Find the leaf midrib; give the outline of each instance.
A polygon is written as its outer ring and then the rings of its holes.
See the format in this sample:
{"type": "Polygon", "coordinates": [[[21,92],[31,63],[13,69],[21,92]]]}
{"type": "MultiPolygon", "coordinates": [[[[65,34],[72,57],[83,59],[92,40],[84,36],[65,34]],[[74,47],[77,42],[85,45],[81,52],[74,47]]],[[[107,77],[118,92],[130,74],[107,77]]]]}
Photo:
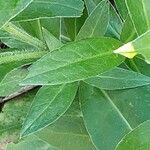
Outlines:
{"type": "MultiPolygon", "coordinates": [[[[32,124],[31,122],[29,126],[27,126],[27,129],[26,127],[23,133],[25,133],[27,130],[28,129],[37,121],[35,120],[39,120],[37,119],[41,117],[41,116],[45,111],[45,109],[46,111],[53,102],[56,98],[61,92],[66,85],[67,84],[63,84],[58,92],[53,98],[50,102],[43,110],[32,122],[32,124]]],[[[62,115],[59,116],[59,117],[60,118],[62,115]]],[[[34,103],[33,102],[33,104],[34,104],[34,103]]],[[[30,112],[29,113],[30,115],[30,112]]],[[[58,118],[57,117],[57,119],[58,119],[58,118]]]]}
{"type": "Polygon", "coordinates": [[[125,123],[129,130],[132,131],[133,129],[127,120],[123,115],[116,105],[114,103],[112,99],[111,101],[111,99],[107,93],[106,91],[101,89],[101,91],[106,98],[110,103],[112,106],[117,112],[121,118],[125,123]]]}
{"type": "MultiPolygon", "coordinates": [[[[97,20],[91,34],[90,34],[90,37],[93,37],[94,33],[98,24],[100,20],[102,15],[103,15],[103,11],[105,11],[105,9],[107,8],[107,13],[108,13],[108,6],[107,5],[105,6],[106,2],[104,3],[104,6],[102,7],[101,13],[100,13],[99,18],[97,20]],[[106,7],[107,6],[107,7],[106,7]]],[[[98,5],[98,7],[95,8],[95,11],[100,5],[98,5]]],[[[108,24],[107,24],[108,27],[108,24]]],[[[91,14],[93,14],[91,13],[91,14]]],[[[100,3],[101,4],[101,3],[100,3]]],[[[105,29],[106,30],[106,29],[105,29]]]]}
{"type": "Polygon", "coordinates": [[[88,58],[76,61],[75,61],[71,63],[66,63],[65,65],[57,67],[58,68],[52,69],[47,71],[47,70],[35,75],[30,76],[30,73],[28,77],[27,75],[27,78],[25,80],[29,78],[30,78],[44,74],[48,72],[55,71],[58,69],[64,68],[65,67],[69,65],[72,65],[77,63],[81,63],[86,61],[89,60],[89,61],[95,58],[106,56],[114,53],[111,52],[113,51],[109,51],[107,52],[102,54],[96,55],[92,57],[88,57],[88,58]]]}
{"type": "Polygon", "coordinates": [[[60,3],[54,2],[49,2],[37,0],[32,2],[33,3],[44,3],[45,5],[48,4],[55,5],[59,5],[65,7],[67,7],[73,9],[77,11],[81,11],[81,10],[75,7],[73,7],[69,5],[65,5],[60,3]]]}

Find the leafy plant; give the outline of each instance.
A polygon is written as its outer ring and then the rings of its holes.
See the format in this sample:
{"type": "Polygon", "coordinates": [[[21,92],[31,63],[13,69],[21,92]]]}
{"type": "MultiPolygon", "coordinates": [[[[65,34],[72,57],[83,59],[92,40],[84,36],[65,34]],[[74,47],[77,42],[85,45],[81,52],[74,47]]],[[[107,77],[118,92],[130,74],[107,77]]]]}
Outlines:
{"type": "Polygon", "coordinates": [[[35,0],[0,0],[0,59],[0,102],[1,106],[0,123],[0,149],[13,150],[35,149],[40,150],[44,149],[49,150],[135,150],[137,149],[146,150],[150,149],[150,90],[150,68],[149,64],[150,60],[150,15],[149,10],[150,4],[149,0],[114,0],[35,0]]]}

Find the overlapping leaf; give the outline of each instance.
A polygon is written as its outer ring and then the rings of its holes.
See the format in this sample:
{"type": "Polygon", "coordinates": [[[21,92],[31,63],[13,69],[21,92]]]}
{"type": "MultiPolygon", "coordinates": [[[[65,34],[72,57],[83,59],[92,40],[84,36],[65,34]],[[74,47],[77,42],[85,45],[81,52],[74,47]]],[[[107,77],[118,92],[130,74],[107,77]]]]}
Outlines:
{"type": "Polygon", "coordinates": [[[144,150],[149,150],[150,144],[150,130],[149,132],[150,126],[150,121],[148,121],[144,122],[144,123],[140,125],[131,132],[124,137],[119,143],[117,146],[116,150],[126,150],[128,149],[133,150],[137,149],[144,150]]]}
{"type": "Polygon", "coordinates": [[[93,78],[92,78],[85,80],[85,82],[94,86],[101,89],[110,90],[122,89],[133,88],[145,85],[149,85],[150,83],[150,78],[139,73],[131,71],[124,69],[118,68],[116,68],[112,70],[105,73],[99,75],[93,78]]]}
{"type": "Polygon", "coordinates": [[[8,39],[11,37],[12,37],[17,40],[25,43],[38,49],[42,49],[42,50],[46,49],[45,43],[44,43],[40,40],[39,39],[34,37],[30,35],[22,29],[11,23],[8,23],[4,28],[3,26],[3,30],[9,33],[10,35],[10,37],[9,36],[5,36],[1,38],[4,39],[2,38],[6,39],[4,38],[8,39]]]}
{"type": "Polygon", "coordinates": [[[58,120],[53,124],[41,131],[35,134],[38,136],[38,137],[50,144],[54,145],[54,146],[59,148],[62,150],[96,150],[96,149],[92,143],[90,138],[85,128],[78,101],[78,97],[77,97],[72,104],[68,111],[58,120]]]}
{"type": "Polygon", "coordinates": [[[134,27],[137,34],[138,35],[140,35],[144,33],[148,30],[150,29],[150,10],[149,12],[150,1],[148,0],[137,0],[136,3],[136,8],[135,5],[135,1],[133,0],[125,0],[127,8],[128,8],[128,12],[131,19],[134,27]]]}
{"type": "Polygon", "coordinates": [[[27,76],[28,72],[28,70],[26,66],[18,68],[17,68],[8,73],[0,83],[0,96],[7,96],[13,93],[18,91],[21,87],[20,88],[19,83],[27,76]]]}
{"type": "Polygon", "coordinates": [[[63,115],[69,107],[74,99],[77,91],[78,85],[77,83],[71,83],[73,84],[69,84],[54,86],[43,86],[38,92],[33,102],[27,117],[24,124],[23,123],[23,127],[21,135],[24,136],[32,133],[42,129],[50,124],[51,124],[63,115]]]}
{"type": "Polygon", "coordinates": [[[3,26],[13,18],[26,8],[33,0],[0,0],[0,9],[1,7],[0,12],[0,29],[3,26]]]}
{"type": "Polygon", "coordinates": [[[110,38],[100,38],[96,39],[88,39],[66,45],[59,49],[54,51],[53,52],[48,54],[35,63],[34,63],[29,72],[28,76],[22,84],[27,85],[50,85],[66,83],[72,82],[85,79],[97,75],[113,68],[114,67],[119,65],[123,60],[123,58],[116,55],[112,53],[113,49],[115,49],[121,44],[118,41],[110,38]],[[109,41],[109,45],[107,44],[109,41]]]}
{"type": "MultiPolygon", "coordinates": [[[[76,99],[71,106],[67,112],[58,120],[53,124],[46,128],[41,131],[37,132],[36,135],[38,137],[45,143],[46,142],[50,145],[54,145],[54,147],[58,147],[58,149],[63,150],[70,150],[70,146],[72,150],[95,150],[95,148],[92,143],[88,135],[83,123],[80,110],[77,99],[76,99]]],[[[3,112],[0,117],[1,121],[0,122],[0,145],[2,149],[7,143],[8,142],[14,142],[14,143],[18,142],[19,136],[19,132],[28,110],[34,96],[34,91],[33,93],[27,94],[23,97],[17,98],[17,104],[16,101],[8,102],[5,106],[3,112]]],[[[28,140],[28,146],[32,145],[37,138],[33,136],[28,136],[27,139],[25,137],[25,141],[28,140]]],[[[27,143],[22,143],[22,140],[20,145],[27,143]]],[[[22,147],[20,148],[26,148],[26,146],[22,147]]],[[[14,144],[11,145],[14,146],[14,144]]],[[[16,144],[15,147],[16,149],[16,144]]]]}
{"type": "Polygon", "coordinates": [[[84,6],[82,0],[34,0],[25,10],[16,17],[13,19],[18,21],[23,20],[28,20],[40,18],[55,17],[78,17],[82,15],[82,13],[84,6]]]}
{"type": "Polygon", "coordinates": [[[80,30],[76,38],[76,40],[85,39],[83,38],[96,37],[103,36],[105,33],[108,25],[109,17],[109,3],[106,1],[102,1],[101,3],[97,5],[97,6],[92,12],[86,20],[84,24],[80,30]]]}
{"type": "Polygon", "coordinates": [[[5,146],[8,142],[12,142],[16,143],[19,139],[20,134],[20,130],[22,126],[22,124],[24,120],[28,110],[34,97],[36,91],[32,92],[30,92],[21,97],[19,97],[15,99],[13,99],[14,101],[9,102],[6,104],[5,105],[3,109],[3,112],[0,113],[0,146],[1,148],[5,147],[5,146]]]}
{"type": "Polygon", "coordinates": [[[150,30],[146,32],[134,40],[124,45],[118,49],[114,51],[114,52],[125,56],[129,58],[133,58],[134,56],[138,54],[142,54],[145,57],[146,61],[150,61],[150,42],[149,44],[150,38],[150,30]]]}
{"type": "Polygon", "coordinates": [[[127,0],[121,0],[123,1],[117,0],[114,1],[119,12],[119,13],[124,20],[125,20],[128,14],[128,11],[126,6],[126,2],[125,1],[127,0]]]}
{"type": "Polygon", "coordinates": [[[150,118],[149,107],[148,103],[150,102],[149,100],[149,96],[150,90],[149,86],[146,86],[138,88],[125,90],[115,91],[106,91],[95,88],[86,84],[82,84],[80,88],[80,95],[81,107],[85,124],[94,144],[96,145],[97,149],[101,149],[105,148],[107,150],[114,150],[116,146],[125,135],[139,125],[150,118]]]}

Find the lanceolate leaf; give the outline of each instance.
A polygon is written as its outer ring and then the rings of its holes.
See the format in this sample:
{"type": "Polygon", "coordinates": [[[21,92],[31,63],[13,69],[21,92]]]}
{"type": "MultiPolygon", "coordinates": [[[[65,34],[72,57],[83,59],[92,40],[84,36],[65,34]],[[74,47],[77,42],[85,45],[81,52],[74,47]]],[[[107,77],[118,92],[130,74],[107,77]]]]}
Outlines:
{"type": "Polygon", "coordinates": [[[5,146],[8,142],[12,142],[16,143],[18,141],[21,127],[27,113],[28,109],[29,108],[34,97],[36,91],[32,92],[30,92],[21,97],[16,98],[9,102],[5,104],[3,110],[0,114],[0,148],[3,148],[3,145],[5,148],[5,146]]]}
{"type": "Polygon", "coordinates": [[[82,0],[39,0],[34,0],[26,9],[15,18],[13,19],[18,21],[23,20],[28,20],[40,18],[55,17],[78,17],[82,15],[82,13],[84,6],[82,0]]]}
{"type": "Polygon", "coordinates": [[[89,15],[90,15],[91,12],[95,9],[96,5],[94,1],[92,0],[84,0],[85,2],[86,7],[89,15]]]}
{"type": "Polygon", "coordinates": [[[0,29],[3,26],[13,18],[27,7],[33,0],[0,0],[0,9],[1,7],[0,12],[0,29]]]}
{"type": "Polygon", "coordinates": [[[123,58],[118,56],[119,55],[112,54],[113,49],[115,49],[121,44],[118,41],[110,38],[100,38],[94,39],[96,38],[92,39],[88,39],[76,42],[63,46],[63,47],[48,54],[35,63],[33,65],[31,68],[27,77],[23,82],[22,84],[25,85],[52,85],[66,83],[72,82],[85,79],[97,75],[113,68],[114,67],[119,65],[123,60],[123,58]]]}
{"type": "Polygon", "coordinates": [[[79,105],[78,101],[78,97],[77,97],[72,104],[68,111],[60,118],[53,124],[49,126],[41,131],[36,133],[37,136],[48,143],[55,146],[56,147],[60,148],[60,150],[96,150],[96,149],[92,143],[90,138],[85,128],[83,121],[82,116],[79,105]]]}
{"type": "Polygon", "coordinates": [[[71,83],[73,84],[69,84],[54,86],[43,86],[38,92],[34,100],[33,101],[32,105],[28,114],[25,122],[24,122],[22,131],[21,135],[24,136],[32,133],[42,129],[50,124],[51,124],[63,115],[69,107],[74,99],[77,91],[78,85],[78,83],[71,83]]]}
{"type": "Polygon", "coordinates": [[[23,65],[26,64],[31,63],[37,59],[28,59],[26,60],[15,61],[3,64],[0,64],[0,81],[4,78],[6,74],[13,70],[13,69],[23,65]]]}
{"type": "Polygon", "coordinates": [[[135,30],[138,35],[140,35],[144,33],[148,30],[150,29],[150,10],[149,12],[150,1],[148,0],[136,0],[136,8],[135,5],[135,1],[133,0],[124,0],[126,1],[126,5],[128,9],[129,15],[133,23],[135,30]]]}
{"type": "Polygon", "coordinates": [[[98,88],[108,90],[125,89],[130,88],[134,88],[139,86],[148,85],[150,84],[150,77],[143,75],[139,73],[135,72],[120,68],[116,68],[112,70],[105,73],[99,75],[95,77],[85,80],[85,82],[94,86],[98,88]]]}
{"type": "Polygon", "coordinates": [[[85,124],[94,144],[96,145],[97,149],[101,149],[105,148],[107,150],[114,150],[116,146],[124,136],[140,124],[150,118],[150,108],[148,104],[149,102],[149,95],[150,87],[148,86],[132,89],[116,91],[106,91],[95,88],[86,84],[82,84],[80,88],[80,95],[81,107],[85,124]]]}
{"type": "Polygon", "coordinates": [[[48,47],[50,51],[52,51],[59,48],[63,46],[63,45],[60,40],[59,40],[47,30],[45,29],[43,29],[43,36],[47,45],[47,47],[48,47]]]}
{"type": "Polygon", "coordinates": [[[0,83],[0,96],[7,96],[13,93],[18,91],[21,87],[19,85],[22,80],[27,76],[28,72],[28,69],[25,65],[24,67],[20,67],[15,69],[8,73],[0,83]]]}
{"type": "Polygon", "coordinates": [[[104,0],[105,1],[103,1],[95,8],[87,19],[82,27],[79,32],[76,38],[76,40],[78,40],[91,37],[96,37],[103,36],[105,34],[107,27],[109,19],[109,4],[108,2],[104,0]]]}
{"type": "Polygon", "coordinates": [[[143,124],[141,124],[131,132],[124,137],[119,143],[116,149],[117,150],[134,150],[138,149],[143,150],[149,150],[150,144],[150,121],[148,121],[144,122],[143,124]]]}
{"type": "Polygon", "coordinates": [[[118,49],[113,52],[120,54],[129,58],[133,58],[136,54],[142,54],[148,62],[149,60],[150,62],[150,41],[149,43],[150,39],[150,30],[146,32],[140,36],[136,39],[124,45],[118,49]]]}
{"type": "MultiPolygon", "coordinates": [[[[59,119],[53,124],[46,128],[41,131],[37,132],[36,135],[37,136],[44,141],[50,144],[50,145],[54,145],[54,147],[58,147],[58,149],[63,150],[70,150],[71,147],[71,150],[95,150],[95,149],[92,143],[84,126],[84,125],[77,99],[72,104],[68,111],[59,119]]],[[[19,138],[19,132],[24,119],[32,101],[32,99],[34,96],[34,92],[32,93],[26,94],[25,97],[21,97],[9,102],[5,104],[3,111],[0,115],[0,145],[2,149],[7,143],[8,142],[12,142],[17,143],[19,138]]],[[[33,136],[29,136],[24,139],[28,140],[27,139],[32,141],[33,140],[33,136]]]]}
{"type": "Polygon", "coordinates": [[[112,4],[110,4],[109,13],[109,22],[106,33],[106,36],[114,37],[115,38],[120,39],[120,37],[122,29],[123,24],[121,19],[119,15],[116,10],[112,4]]]}
{"type": "Polygon", "coordinates": [[[89,15],[95,8],[102,0],[84,0],[85,2],[86,7],[88,12],[89,15]]]}
{"type": "Polygon", "coordinates": [[[123,25],[122,31],[121,34],[120,40],[125,43],[129,42],[137,38],[138,35],[137,34],[134,27],[132,22],[130,16],[128,15],[123,25]]]}
{"type": "Polygon", "coordinates": [[[85,124],[86,127],[89,133],[92,140],[97,148],[97,149],[101,149],[105,148],[105,150],[114,150],[115,147],[125,134],[126,134],[133,129],[131,127],[120,111],[115,105],[112,101],[109,96],[106,96],[105,92],[86,84],[82,84],[80,88],[80,95],[81,107],[85,124]]]}

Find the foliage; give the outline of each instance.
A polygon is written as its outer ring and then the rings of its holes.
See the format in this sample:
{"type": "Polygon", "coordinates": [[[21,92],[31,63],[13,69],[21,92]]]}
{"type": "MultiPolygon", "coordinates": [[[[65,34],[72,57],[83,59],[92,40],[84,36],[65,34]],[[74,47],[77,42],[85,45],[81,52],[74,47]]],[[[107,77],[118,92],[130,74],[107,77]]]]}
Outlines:
{"type": "Polygon", "coordinates": [[[138,149],[145,150],[150,150],[150,99],[150,68],[149,64],[150,60],[150,1],[148,0],[130,0],[115,0],[113,1],[105,0],[5,0],[0,0],[0,37],[1,43],[6,44],[0,50],[0,102],[2,110],[0,114],[0,149],[13,150],[35,149],[39,150],[43,149],[48,150],[132,150],[138,149]]]}

